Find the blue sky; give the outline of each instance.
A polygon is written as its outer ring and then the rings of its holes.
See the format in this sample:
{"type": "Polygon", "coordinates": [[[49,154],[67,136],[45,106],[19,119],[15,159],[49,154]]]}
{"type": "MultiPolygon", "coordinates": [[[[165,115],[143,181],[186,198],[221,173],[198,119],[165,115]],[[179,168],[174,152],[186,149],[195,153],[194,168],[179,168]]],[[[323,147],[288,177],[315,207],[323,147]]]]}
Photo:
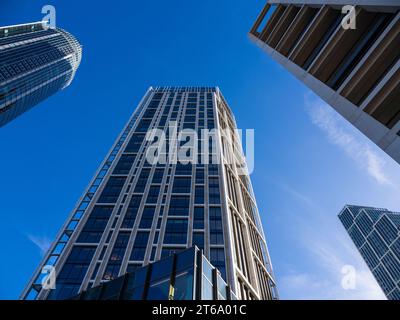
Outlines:
{"type": "Polygon", "coordinates": [[[337,215],[346,203],[383,207],[400,211],[400,170],[397,164],[310,92],[307,88],[272,60],[247,38],[247,32],[263,6],[263,1],[249,0],[204,0],[200,3],[192,0],[158,1],[116,1],[93,5],[93,1],[55,1],[19,0],[0,3],[0,25],[7,25],[42,20],[41,7],[50,3],[57,8],[57,25],[71,32],[83,45],[83,60],[72,86],[50,98],[0,130],[0,212],[3,230],[0,235],[0,299],[16,299],[41,259],[43,251],[54,237],[130,115],[149,86],[166,85],[218,85],[231,106],[241,129],[255,128],[255,168],[252,179],[282,299],[380,299],[384,297],[338,220],[337,215]],[[344,290],[341,286],[343,265],[353,265],[357,271],[357,286],[355,290],[344,290]]]}

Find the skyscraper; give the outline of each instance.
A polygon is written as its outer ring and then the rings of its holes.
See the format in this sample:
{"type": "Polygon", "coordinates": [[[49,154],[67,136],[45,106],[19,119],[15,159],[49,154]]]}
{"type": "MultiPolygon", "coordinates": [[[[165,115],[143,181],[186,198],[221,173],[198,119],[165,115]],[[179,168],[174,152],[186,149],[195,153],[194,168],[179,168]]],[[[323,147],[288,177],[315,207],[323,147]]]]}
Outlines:
{"type": "Polygon", "coordinates": [[[250,37],[273,58],[317,94],[396,161],[400,164],[400,52],[399,48],[400,36],[400,3],[396,0],[354,0],[350,1],[338,0],[269,0],[249,33],[250,37]],[[352,14],[348,15],[347,7],[342,14],[343,6],[355,5],[355,25],[350,24],[352,14]]]}
{"type": "Polygon", "coordinates": [[[388,299],[393,300],[400,300],[400,213],[391,212],[386,209],[382,209],[349,205],[343,208],[339,215],[339,218],[377,281],[388,299]]]}
{"type": "Polygon", "coordinates": [[[235,297],[239,299],[277,299],[277,293],[266,242],[243,153],[234,117],[219,89],[214,87],[156,87],[148,90],[61,230],[53,244],[21,296],[22,299],[65,299],[136,270],[141,267],[168,257],[194,245],[203,250],[205,256],[220,273],[235,297]],[[42,288],[49,278],[46,273],[53,265],[56,276],[56,290],[42,288]],[[183,159],[189,154],[191,161],[183,159]],[[156,141],[163,142],[156,146],[156,141]]]}
{"type": "Polygon", "coordinates": [[[72,35],[61,29],[48,28],[42,22],[0,27],[0,127],[6,124],[56,92],[65,88],[71,83],[81,60],[82,52],[81,46],[72,35]]]}

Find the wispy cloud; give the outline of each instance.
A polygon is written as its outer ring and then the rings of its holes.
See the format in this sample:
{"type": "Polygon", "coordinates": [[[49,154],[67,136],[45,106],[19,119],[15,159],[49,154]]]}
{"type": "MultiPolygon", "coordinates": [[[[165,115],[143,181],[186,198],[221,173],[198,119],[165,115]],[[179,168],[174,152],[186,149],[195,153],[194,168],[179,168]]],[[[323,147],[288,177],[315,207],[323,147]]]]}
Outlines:
{"type": "Polygon", "coordinates": [[[349,238],[340,224],[336,215],[332,215],[324,211],[317,202],[301,192],[283,182],[276,182],[278,186],[297,202],[305,207],[305,215],[299,216],[296,210],[290,218],[296,226],[293,230],[298,245],[304,249],[303,263],[307,264],[305,270],[298,266],[296,267],[290,266],[278,279],[278,287],[286,299],[335,299],[364,300],[376,300],[385,299],[385,296],[349,238]],[[342,268],[350,264],[356,270],[356,288],[347,290],[341,285],[343,279],[342,268]]]}
{"type": "Polygon", "coordinates": [[[360,140],[342,126],[340,116],[331,108],[320,99],[305,95],[305,103],[306,109],[311,118],[312,122],[325,132],[330,142],[335,145],[341,148],[360,168],[364,170],[381,185],[393,185],[393,183],[385,172],[385,160],[372,150],[370,146],[365,142],[360,140]]]}
{"type": "Polygon", "coordinates": [[[320,209],[316,202],[311,199],[310,197],[303,194],[299,192],[290,186],[284,183],[277,181],[272,181],[282,189],[293,196],[295,198],[300,201],[304,204],[315,209],[320,209]]]}
{"type": "Polygon", "coordinates": [[[43,257],[45,255],[47,251],[50,247],[52,243],[52,242],[49,238],[44,236],[36,236],[29,234],[27,236],[30,241],[35,245],[37,246],[40,251],[40,253],[43,257]]]}

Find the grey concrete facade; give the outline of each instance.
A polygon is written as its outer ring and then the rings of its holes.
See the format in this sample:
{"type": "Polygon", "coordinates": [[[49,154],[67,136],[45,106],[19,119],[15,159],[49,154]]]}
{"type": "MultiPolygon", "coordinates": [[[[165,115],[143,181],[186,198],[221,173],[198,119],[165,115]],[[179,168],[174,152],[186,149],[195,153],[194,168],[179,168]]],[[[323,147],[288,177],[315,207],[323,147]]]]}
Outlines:
{"type": "Polygon", "coordinates": [[[398,88],[400,83],[399,76],[400,65],[398,45],[400,30],[400,3],[396,1],[329,1],[281,1],[269,0],[249,34],[250,38],[270,56],[305,84],[396,161],[400,164],[400,113],[398,88]],[[332,16],[340,14],[340,5],[356,5],[360,31],[344,30],[339,22],[335,27],[332,16]],[[310,57],[313,52],[303,53],[314,44],[318,50],[311,63],[305,63],[301,56],[310,57]],[[340,86],[335,87],[330,82],[334,74],[343,71],[340,86]],[[353,99],[357,91],[363,91],[367,86],[371,86],[370,91],[365,90],[365,97],[353,99]],[[391,112],[390,119],[381,119],[385,112],[391,112]],[[318,40],[319,33],[328,35],[326,39],[318,40]],[[277,8],[269,18],[268,12],[277,8]],[[343,59],[343,64],[338,63],[334,60],[343,59]],[[331,23],[333,27],[332,31],[327,28],[331,23]],[[263,30],[256,30],[264,24],[263,30]],[[332,70],[328,77],[326,70],[332,70]],[[347,53],[341,58],[341,52],[347,53]],[[317,44],[323,44],[319,49],[317,44]]]}

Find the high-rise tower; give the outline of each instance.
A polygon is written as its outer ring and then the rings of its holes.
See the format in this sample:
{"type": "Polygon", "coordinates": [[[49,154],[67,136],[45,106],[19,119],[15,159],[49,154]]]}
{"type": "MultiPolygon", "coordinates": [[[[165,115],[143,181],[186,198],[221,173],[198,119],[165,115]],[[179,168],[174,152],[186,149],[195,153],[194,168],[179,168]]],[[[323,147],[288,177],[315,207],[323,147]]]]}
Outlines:
{"type": "Polygon", "coordinates": [[[400,300],[400,214],[383,209],[357,206],[348,205],[343,208],[339,215],[339,218],[380,286],[389,300],[400,300]]]}
{"type": "Polygon", "coordinates": [[[274,59],[317,94],[396,161],[400,164],[400,52],[399,48],[400,38],[400,2],[396,0],[269,0],[250,32],[250,37],[274,59]],[[354,6],[354,10],[350,12],[350,6],[354,6]]]}
{"type": "Polygon", "coordinates": [[[0,127],[6,124],[56,92],[65,88],[71,83],[81,60],[82,51],[80,45],[72,35],[61,29],[48,28],[43,22],[33,23],[4,27],[0,27],[0,127]]]}
{"type": "MultiPolygon", "coordinates": [[[[149,89],[125,127],[68,219],[22,295],[21,299],[62,299],[70,297],[154,262],[153,270],[161,265],[156,262],[194,246],[203,250],[204,255],[219,272],[233,294],[237,299],[277,299],[277,293],[267,246],[244,157],[234,117],[219,89],[214,87],[158,87],[149,89]],[[42,286],[43,278],[53,265],[56,276],[56,289],[52,290],[42,286]],[[156,155],[156,161],[151,160],[151,155],[156,155]]],[[[202,290],[206,297],[211,298],[205,286],[202,290]]],[[[175,298],[172,290],[164,298],[175,298]]],[[[140,296],[151,300],[152,296],[140,296]]]]}

